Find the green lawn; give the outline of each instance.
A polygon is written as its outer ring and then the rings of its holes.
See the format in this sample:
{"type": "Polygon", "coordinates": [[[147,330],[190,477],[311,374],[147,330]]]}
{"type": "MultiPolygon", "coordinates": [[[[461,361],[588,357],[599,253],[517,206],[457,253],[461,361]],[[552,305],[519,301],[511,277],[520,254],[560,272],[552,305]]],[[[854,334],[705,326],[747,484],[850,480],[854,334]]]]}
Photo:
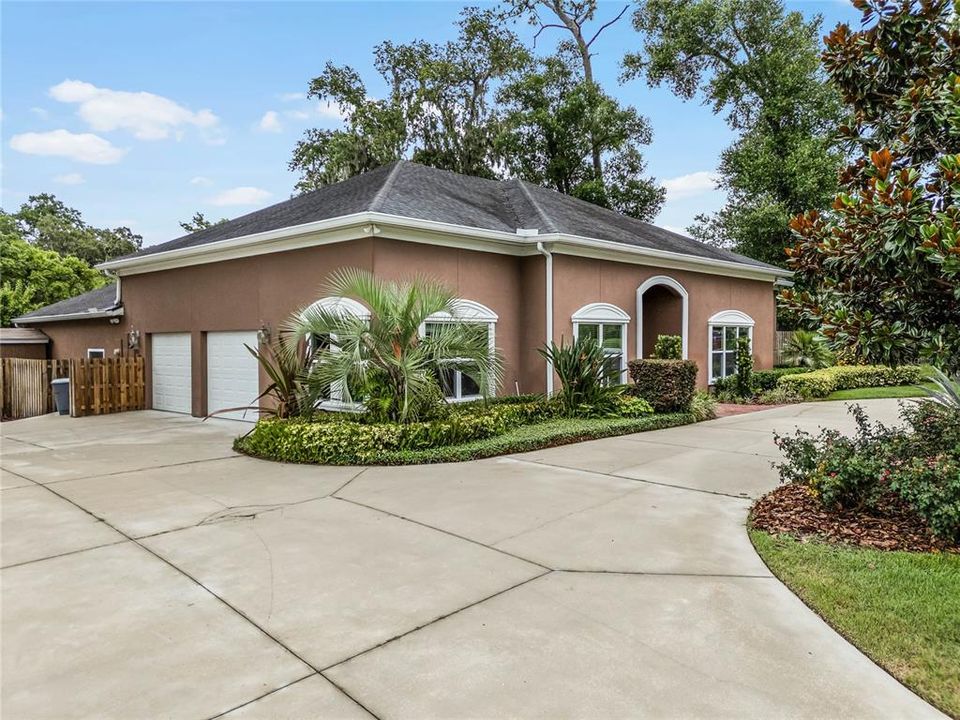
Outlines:
{"type": "Polygon", "coordinates": [[[930,383],[923,383],[919,385],[887,386],[861,388],[835,391],[823,399],[828,400],[858,400],[888,398],[901,398],[918,397],[926,395],[925,389],[935,389],[934,385],[930,383]]]}
{"type": "Polygon", "coordinates": [[[772,572],[832,626],[881,666],[924,698],[955,718],[960,718],[960,555],[887,552],[809,542],[802,543],[785,536],[774,536],[752,529],[750,536],[757,550],[772,572]]]}

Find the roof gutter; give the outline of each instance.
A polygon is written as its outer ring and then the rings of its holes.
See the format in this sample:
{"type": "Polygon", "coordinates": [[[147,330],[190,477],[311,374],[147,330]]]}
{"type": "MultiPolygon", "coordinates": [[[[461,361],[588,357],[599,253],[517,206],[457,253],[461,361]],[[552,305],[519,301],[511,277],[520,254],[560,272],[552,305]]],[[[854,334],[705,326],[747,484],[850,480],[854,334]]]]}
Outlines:
{"type": "MultiPolygon", "coordinates": [[[[553,255],[545,246],[542,241],[538,241],[536,245],[537,251],[545,257],[545,300],[546,314],[545,318],[546,326],[546,346],[550,347],[554,336],[554,302],[553,279],[553,255]]],[[[554,390],[554,366],[548,356],[546,371],[546,391],[547,397],[552,397],[554,390]]]]}
{"type": "MultiPolygon", "coordinates": [[[[361,234],[365,226],[375,224],[384,229],[394,228],[425,233],[423,241],[440,240],[441,236],[456,236],[484,244],[499,246],[501,251],[521,255],[540,252],[530,238],[512,232],[486,229],[375,212],[363,212],[189,247],[131,256],[100,263],[97,268],[121,274],[130,274],[286,250],[351,239],[357,236],[343,232],[354,230],[361,234]]],[[[769,280],[792,275],[790,271],[648,248],[611,241],[560,233],[547,233],[537,237],[540,242],[565,245],[571,250],[584,248],[617,256],[669,261],[691,270],[719,274],[737,273],[741,276],[769,280]]],[[[552,247],[553,252],[563,252],[563,247],[552,247]]]]}
{"type": "Polygon", "coordinates": [[[104,318],[121,317],[124,313],[123,307],[119,308],[52,315],[13,318],[13,322],[16,326],[27,325],[31,325],[36,323],[55,322],[74,320],[82,320],[104,318]]]}

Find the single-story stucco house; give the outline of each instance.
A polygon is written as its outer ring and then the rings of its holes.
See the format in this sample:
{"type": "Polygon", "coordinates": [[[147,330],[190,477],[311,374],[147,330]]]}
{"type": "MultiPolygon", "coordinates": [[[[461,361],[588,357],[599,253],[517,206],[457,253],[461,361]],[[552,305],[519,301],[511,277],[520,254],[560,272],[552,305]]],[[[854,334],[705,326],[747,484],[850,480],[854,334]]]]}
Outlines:
{"type": "MultiPolygon", "coordinates": [[[[501,349],[506,363],[502,393],[551,391],[555,379],[536,350],[549,338],[559,341],[585,331],[598,335],[626,374],[627,359],[648,356],[659,333],[682,335],[684,356],[697,362],[701,387],[731,370],[736,335],[749,334],[758,368],[772,367],[775,324],[774,284],[786,271],[526,182],[479,179],[401,161],[99,266],[116,276],[116,284],[28,313],[15,321],[18,326],[41,328],[51,341],[50,355],[56,358],[142,353],[146,363],[147,399],[153,408],[202,415],[217,409],[247,405],[267,382],[245,347],[276,333],[286,318],[300,307],[319,301],[362,314],[366,310],[354,301],[320,297],[325,278],[338,267],[362,267],[388,279],[422,274],[441,279],[459,294],[463,317],[488,325],[492,343],[501,349]]],[[[457,382],[450,392],[459,399],[470,396],[472,384],[457,382]]]]}

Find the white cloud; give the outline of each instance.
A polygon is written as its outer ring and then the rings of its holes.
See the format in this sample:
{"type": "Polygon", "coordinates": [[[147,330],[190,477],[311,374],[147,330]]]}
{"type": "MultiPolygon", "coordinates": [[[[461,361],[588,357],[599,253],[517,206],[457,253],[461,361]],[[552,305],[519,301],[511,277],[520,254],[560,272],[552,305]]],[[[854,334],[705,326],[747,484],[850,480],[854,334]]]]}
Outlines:
{"type": "Polygon", "coordinates": [[[211,179],[204,176],[196,176],[191,178],[189,182],[190,185],[203,186],[210,186],[214,183],[211,179]]]}
{"type": "Polygon", "coordinates": [[[49,89],[50,96],[60,102],[78,104],[78,115],[93,128],[99,131],[109,131],[122,129],[132,132],[135,137],[142,140],[158,140],[168,138],[172,130],[179,130],[187,126],[193,126],[205,130],[214,130],[220,119],[207,108],[194,112],[172,100],[152,93],[120,91],[97,87],[90,83],[74,80],[66,80],[49,89]]]}
{"type": "Polygon", "coordinates": [[[85,179],[82,174],[74,172],[60,175],[54,177],[53,181],[59,184],[68,185],[79,185],[84,183],[85,179]]]}
{"type": "Polygon", "coordinates": [[[38,107],[31,107],[30,112],[42,119],[47,119],[49,115],[48,111],[46,109],[38,107]]]}
{"type": "Polygon", "coordinates": [[[265,190],[259,188],[248,186],[242,186],[223,191],[209,200],[210,204],[217,206],[230,206],[253,205],[261,204],[271,197],[271,193],[265,190]]]}
{"type": "Polygon", "coordinates": [[[285,111],[284,115],[290,119],[302,121],[310,118],[310,114],[306,111],[302,110],[292,110],[290,111],[285,111]]]}
{"type": "Polygon", "coordinates": [[[278,133],[282,131],[282,125],[280,121],[278,113],[276,111],[270,110],[263,115],[258,124],[258,129],[264,132],[278,133]]]}
{"type": "Polygon", "coordinates": [[[336,103],[328,101],[318,103],[316,109],[317,115],[322,118],[341,121],[345,117],[345,113],[342,107],[336,103]]]}
{"type": "Polygon", "coordinates": [[[107,140],[97,135],[89,133],[76,134],[63,129],[38,133],[32,132],[15,135],[10,139],[10,147],[19,152],[33,155],[66,157],[79,162],[94,164],[112,164],[120,161],[127,151],[115,146],[107,140]]]}
{"type": "Polygon", "coordinates": [[[299,92],[289,92],[285,93],[278,94],[279,99],[284,102],[289,102],[302,101],[306,99],[306,94],[299,92]]]}
{"type": "Polygon", "coordinates": [[[713,191],[716,189],[717,175],[709,171],[699,171],[689,174],[664,180],[663,185],[667,191],[667,197],[673,199],[681,197],[687,197],[713,191]]]}

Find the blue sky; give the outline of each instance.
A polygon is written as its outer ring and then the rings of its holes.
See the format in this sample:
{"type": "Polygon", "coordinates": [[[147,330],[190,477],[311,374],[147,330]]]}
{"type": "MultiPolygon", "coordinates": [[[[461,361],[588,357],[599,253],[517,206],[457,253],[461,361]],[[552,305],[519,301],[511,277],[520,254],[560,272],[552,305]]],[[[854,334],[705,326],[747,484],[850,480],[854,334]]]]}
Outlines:
{"type": "MultiPolygon", "coordinates": [[[[296,177],[286,167],[294,144],[306,127],[337,125],[336,113],[302,98],[308,83],[328,61],[352,65],[363,75],[373,96],[382,90],[372,64],[372,46],[386,38],[400,43],[418,38],[439,43],[455,35],[454,22],[463,2],[202,2],[100,3],[4,2],[0,8],[2,147],[2,208],[13,211],[32,193],[51,192],[82,212],[87,221],[98,226],[128,225],[151,245],[183,234],[177,224],[199,210],[211,218],[233,217],[290,197],[296,177]]],[[[607,90],[651,118],[654,140],[644,151],[651,173],[668,186],[668,200],[656,223],[676,230],[686,227],[696,214],[721,208],[724,198],[709,182],[720,153],[733,139],[722,119],[696,101],[682,102],[665,89],[650,89],[641,81],[618,85],[619,63],[624,53],[639,46],[639,39],[625,18],[598,41],[594,73],[607,90]]],[[[807,15],[822,14],[826,30],[840,21],[857,22],[859,15],[845,1],[787,3],[807,15]]],[[[559,31],[541,37],[539,48],[545,52],[561,37],[559,31]]],[[[615,15],[623,4],[602,2],[599,16],[615,15]]],[[[529,43],[533,30],[521,23],[515,29],[529,43]]]]}

